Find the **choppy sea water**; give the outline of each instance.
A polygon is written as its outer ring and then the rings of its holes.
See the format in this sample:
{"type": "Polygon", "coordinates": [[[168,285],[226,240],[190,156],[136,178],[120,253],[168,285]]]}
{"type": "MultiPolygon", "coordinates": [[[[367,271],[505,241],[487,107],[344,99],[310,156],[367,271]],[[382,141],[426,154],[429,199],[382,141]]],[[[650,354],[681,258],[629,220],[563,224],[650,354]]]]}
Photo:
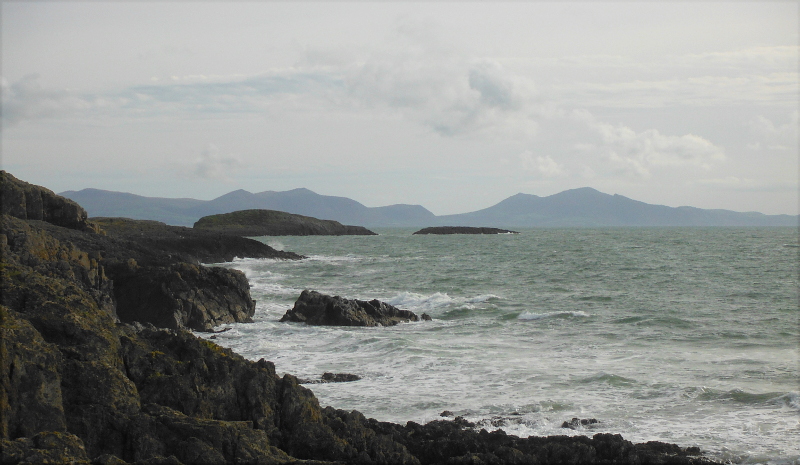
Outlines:
{"type": "Polygon", "coordinates": [[[273,360],[279,373],[291,373],[302,378],[318,378],[323,372],[352,373],[363,377],[358,382],[309,385],[324,406],[358,410],[369,417],[398,423],[431,421],[446,409],[489,430],[500,428],[516,436],[615,432],[634,442],[657,440],[698,447],[714,458],[739,463],[800,463],[800,399],[798,279],[798,230],[793,228],[612,228],[606,229],[530,229],[515,235],[412,236],[409,229],[376,230],[380,236],[259,237],[271,246],[310,256],[302,261],[242,259],[220,265],[245,271],[256,303],[255,323],[226,325],[230,330],[216,335],[216,341],[251,359],[273,360]],[[401,308],[432,315],[433,321],[378,328],[315,327],[278,321],[304,288],[363,300],[380,299],[401,308]],[[575,417],[600,421],[575,430],[561,428],[562,423],[575,417]]]}

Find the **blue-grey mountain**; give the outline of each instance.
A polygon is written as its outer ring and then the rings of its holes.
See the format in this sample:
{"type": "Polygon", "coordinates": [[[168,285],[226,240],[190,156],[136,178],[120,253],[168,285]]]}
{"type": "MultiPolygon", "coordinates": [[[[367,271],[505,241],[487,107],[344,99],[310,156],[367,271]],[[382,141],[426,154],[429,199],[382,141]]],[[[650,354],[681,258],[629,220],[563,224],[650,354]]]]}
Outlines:
{"type": "Polygon", "coordinates": [[[282,192],[268,191],[253,193],[243,190],[237,190],[212,200],[153,198],[124,193],[91,189],[63,192],[59,194],[80,203],[93,216],[114,216],[162,221],[168,224],[189,226],[202,217],[210,215],[250,209],[263,209],[274,210],[367,227],[401,227],[456,226],[519,228],[532,227],[711,226],[798,226],[798,215],[766,215],[761,213],[703,209],[691,207],[673,207],[649,204],[619,195],[609,195],[590,188],[579,188],[544,197],[520,193],[482,210],[462,214],[437,216],[420,205],[393,205],[381,207],[368,207],[350,198],[322,195],[307,189],[301,188],[282,192]]]}

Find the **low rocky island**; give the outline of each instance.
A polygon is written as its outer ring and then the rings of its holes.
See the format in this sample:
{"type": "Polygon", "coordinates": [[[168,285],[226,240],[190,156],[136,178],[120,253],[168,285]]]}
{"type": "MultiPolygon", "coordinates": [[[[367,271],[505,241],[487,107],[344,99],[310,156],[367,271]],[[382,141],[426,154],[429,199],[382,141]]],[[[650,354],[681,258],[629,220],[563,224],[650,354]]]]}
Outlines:
{"type": "Polygon", "coordinates": [[[421,319],[414,313],[407,310],[402,310],[378,300],[365,301],[322,294],[316,291],[304,290],[295,303],[293,308],[287,311],[280,321],[285,322],[301,322],[311,325],[350,326],[393,326],[402,322],[417,321],[421,319]]]}
{"type": "Polygon", "coordinates": [[[242,236],[254,237],[259,236],[273,236],[342,235],[375,235],[377,234],[361,226],[348,226],[332,220],[322,220],[315,218],[273,210],[253,209],[203,217],[194,224],[193,229],[242,236]]]}
{"type": "Polygon", "coordinates": [[[424,228],[413,233],[415,235],[425,235],[432,234],[436,235],[459,234],[519,234],[519,232],[495,228],[483,227],[444,226],[439,227],[432,227],[424,228]]]}
{"type": "MultiPolygon", "coordinates": [[[[333,463],[388,464],[521,464],[525,463],[648,464],[712,464],[699,450],[653,441],[636,445],[615,434],[518,438],[499,430],[490,432],[461,418],[400,425],[369,419],[359,412],[320,407],[318,399],[292,375],[279,376],[273,363],[265,360],[252,361],[191,333],[184,328],[221,321],[207,311],[213,307],[246,315],[252,310],[247,280],[240,272],[204,267],[182,239],[160,225],[108,221],[90,222],[83,208],[40,187],[28,184],[0,171],[0,203],[2,210],[0,285],[0,463],[191,464],[245,463],[260,464],[333,463]],[[173,316],[149,322],[148,308],[173,316]],[[150,237],[149,228],[162,232],[150,237]]],[[[210,248],[204,254],[250,253],[230,245],[225,250],[210,248]]]]}

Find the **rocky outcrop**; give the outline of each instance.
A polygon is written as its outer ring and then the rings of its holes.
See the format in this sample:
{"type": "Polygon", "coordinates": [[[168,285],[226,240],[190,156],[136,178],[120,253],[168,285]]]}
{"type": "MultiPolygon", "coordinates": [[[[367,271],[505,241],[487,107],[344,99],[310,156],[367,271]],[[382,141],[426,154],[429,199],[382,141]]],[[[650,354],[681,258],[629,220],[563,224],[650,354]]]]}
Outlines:
{"type": "Polygon", "coordinates": [[[75,202],[57,195],[48,189],[21,181],[5,171],[0,171],[0,212],[17,218],[44,221],[67,228],[85,231],[97,231],[97,227],[87,221],[87,212],[75,202]]]}
{"type": "Polygon", "coordinates": [[[434,234],[438,235],[455,234],[520,234],[517,232],[508,230],[484,227],[471,227],[449,226],[443,226],[441,227],[432,227],[424,228],[413,233],[415,235],[421,235],[434,234]]]}
{"type": "Polygon", "coordinates": [[[217,232],[242,236],[285,236],[294,235],[298,236],[315,235],[376,235],[375,233],[361,226],[348,226],[332,220],[322,220],[315,218],[278,211],[254,209],[203,217],[194,224],[194,229],[217,232]]]}
{"type": "Polygon", "coordinates": [[[113,272],[115,287],[114,291],[117,302],[117,316],[124,322],[148,322],[159,327],[173,329],[187,329],[210,332],[216,326],[227,323],[240,322],[252,322],[256,302],[250,298],[249,282],[241,271],[222,268],[210,268],[184,263],[161,267],[139,268],[134,261],[115,268],[113,272]]]}
{"type": "Polygon", "coordinates": [[[402,310],[378,300],[364,301],[353,299],[347,299],[337,296],[329,296],[316,291],[304,290],[292,308],[286,312],[280,322],[303,322],[310,325],[350,326],[392,326],[402,322],[419,321],[419,317],[411,311],[402,310]]]}
{"type": "Polygon", "coordinates": [[[261,242],[232,234],[227,234],[217,231],[208,231],[176,226],[170,226],[157,221],[135,220],[124,218],[99,218],[91,218],[108,236],[134,243],[148,254],[171,258],[172,261],[181,261],[195,264],[228,262],[238,257],[279,259],[284,260],[298,260],[306,257],[292,252],[276,250],[261,242]]]}

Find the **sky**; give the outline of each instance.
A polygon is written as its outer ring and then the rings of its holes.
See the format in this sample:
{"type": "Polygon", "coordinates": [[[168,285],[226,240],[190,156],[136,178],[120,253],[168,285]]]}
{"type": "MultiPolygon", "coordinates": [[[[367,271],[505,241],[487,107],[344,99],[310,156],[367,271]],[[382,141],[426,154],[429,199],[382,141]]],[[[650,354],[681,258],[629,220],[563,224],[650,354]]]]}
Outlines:
{"type": "Polygon", "coordinates": [[[307,188],[320,194],[349,197],[369,207],[419,203],[438,215],[479,211],[519,192],[544,196],[584,186],[654,204],[798,215],[798,74],[800,14],[797,2],[456,2],[155,2],[1,2],[2,125],[0,129],[0,165],[14,176],[57,192],[94,188],[158,197],[212,199],[238,188],[254,192],[307,188]]]}

